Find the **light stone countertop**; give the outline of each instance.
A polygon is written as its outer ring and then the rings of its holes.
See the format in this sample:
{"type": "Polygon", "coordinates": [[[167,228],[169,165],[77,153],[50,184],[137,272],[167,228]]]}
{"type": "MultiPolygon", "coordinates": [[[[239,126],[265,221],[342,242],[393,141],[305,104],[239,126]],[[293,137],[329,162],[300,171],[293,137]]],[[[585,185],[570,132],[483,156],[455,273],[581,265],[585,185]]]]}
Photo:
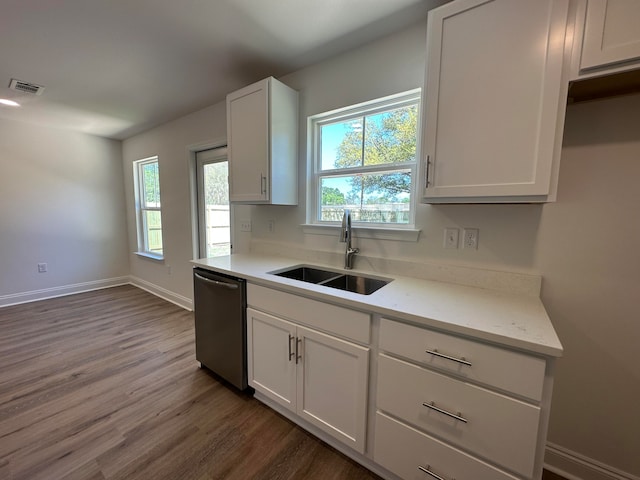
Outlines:
{"type": "Polygon", "coordinates": [[[537,354],[555,357],[562,356],[562,346],[540,299],[536,297],[474,287],[361,270],[342,271],[333,267],[283,257],[258,254],[236,254],[229,256],[193,260],[192,264],[212,271],[244,278],[249,282],[314,299],[382,315],[387,317],[491,342],[537,354]],[[299,265],[308,265],[335,271],[360,274],[394,280],[371,295],[363,295],[277,276],[268,272],[281,270],[299,265]]]}

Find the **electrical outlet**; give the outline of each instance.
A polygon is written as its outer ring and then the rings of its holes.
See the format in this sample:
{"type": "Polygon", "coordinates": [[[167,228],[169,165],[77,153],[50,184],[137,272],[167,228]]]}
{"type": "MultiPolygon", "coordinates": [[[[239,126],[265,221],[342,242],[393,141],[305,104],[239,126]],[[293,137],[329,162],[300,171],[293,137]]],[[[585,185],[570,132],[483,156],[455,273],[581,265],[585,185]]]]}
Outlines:
{"type": "Polygon", "coordinates": [[[251,232],[252,228],[251,221],[249,220],[242,220],[240,223],[240,230],[244,232],[251,232]]]}
{"type": "Polygon", "coordinates": [[[443,248],[448,249],[458,249],[459,233],[459,228],[445,228],[444,233],[443,248]]]}
{"type": "Polygon", "coordinates": [[[275,231],[275,220],[272,219],[268,221],[268,232],[270,233],[274,233],[275,231]]]}
{"type": "Polygon", "coordinates": [[[37,264],[38,272],[41,273],[45,273],[48,271],[48,267],[47,263],[39,263],[37,264]]]}
{"type": "Polygon", "coordinates": [[[478,246],[479,229],[475,228],[465,228],[463,231],[463,249],[473,249],[477,250],[478,246]]]}
{"type": "Polygon", "coordinates": [[[172,267],[170,265],[166,265],[166,272],[169,276],[170,275],[172,274],[172,267]]]}

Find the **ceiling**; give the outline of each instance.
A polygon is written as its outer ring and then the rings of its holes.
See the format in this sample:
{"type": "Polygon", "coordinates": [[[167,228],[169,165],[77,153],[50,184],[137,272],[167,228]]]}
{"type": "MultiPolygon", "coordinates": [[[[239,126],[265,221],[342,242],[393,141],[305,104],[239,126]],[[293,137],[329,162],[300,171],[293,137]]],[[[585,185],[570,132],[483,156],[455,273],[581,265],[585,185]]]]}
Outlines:
{"type": "Polygon", "coordinates": [[[270,75],[278,77],[388,34],[418,21],[425,21],[427,9],[445,2],[441,0],[85,0],[2,0],[2,13],[0,17],[0,97],[17,101],[21,107],[0,106],[0,117],[44,125],[60,127],[116,139],[124,139],[155,126],[223,100],[228,93],[270,75]],[[11,78],[45,86],[44,94],[38,96],[8,89],[11,78]]]}

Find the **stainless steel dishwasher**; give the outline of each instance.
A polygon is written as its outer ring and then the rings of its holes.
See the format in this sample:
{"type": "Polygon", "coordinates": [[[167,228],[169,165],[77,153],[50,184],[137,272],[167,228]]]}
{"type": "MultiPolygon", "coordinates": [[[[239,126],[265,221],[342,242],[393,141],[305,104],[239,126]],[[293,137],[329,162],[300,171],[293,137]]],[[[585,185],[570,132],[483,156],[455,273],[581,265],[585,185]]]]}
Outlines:
{"type": "Polygon", "coordinates": [[[194,267],[194,298],[196,358],[201,364],[231,384],[242,390],[247,389],[246,305],[246,280],[228,276],[194,267]]]}

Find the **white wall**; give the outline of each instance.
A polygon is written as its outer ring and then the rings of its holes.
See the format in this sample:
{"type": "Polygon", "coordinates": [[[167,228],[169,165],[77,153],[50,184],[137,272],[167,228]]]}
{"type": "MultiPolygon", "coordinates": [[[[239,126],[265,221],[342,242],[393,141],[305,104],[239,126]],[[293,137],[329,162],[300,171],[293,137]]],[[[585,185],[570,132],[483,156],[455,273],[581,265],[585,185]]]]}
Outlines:
{"type": "MultiPolygon", "coordinates": [[[[567,350],[559,363],[551,419],[549,440],[573,452],[636,475],[640,474],[638,434],[638,412],[633,410],[640,391],[632,344],[640,337],[637,302],[640,273],[638,257],[638,188],[633,185],[640,176],[640,127],[638,120],[640,101],[636,96],[569,107],[560,178],[558,203],[543,205],[418,205],[417,226],[423,230],[418,243],[355,239],[363,254],[422,262],[467,265],[503,270],[538,273],[543,276],[543,300],[567,350]],[[475,227],[480,229],[478,251],[442,249],[443,227],[475,227]]],[[[364,47],[294,73],[280,79],[300,92],[299,206],[257,206],[236,208],[235,219],[252,219],[252,240],[340,253],[343,248],[334,237],[304,234],[300,225],[306,221],[306,116],[422,86],[426,27],[423,23],[364,47]],[[275,233],[268,232],[267,221],[275,220],[275,233]]],[[[186,298],[191,296],[190,264],[192,249],[187,145],[225,138],[225,107],[224,102],[124,141],[124,169],[128,199],[129,249],[135,251],[135,225],[133,215],[131,161],[159,154],[166,262],[162,264],[131,256],[131,274],[186,298]],[[173,266],[171,276],[166,271],[166,264],[173,266]]],[[[247,251],[248,237],[235,231],[235,251],[247,251]]]]}
{"type": "MultiPolygon", "coordinates": [[[[192,228],[192,217],[190,179],[190,149],[202,149],[204,145],[226,145],[226,108],[224,101],[123,141],[123,160],[127,208],[128,243],[131,274],[135,283],[186,307],[191,307],[193,286],[190,260],[194,258],[192,228]],[[133,177],[133,161],[158,155],[159,164],[162,217],[164,261],[159,261],[134,255],[137,248],[133,177]]],[[[242,235],[233,238],[238,244],[238,249],[242,248],[242,235]]]]}
{"type": "MultiPolygon", "coordinates": [[[[426,26],[424,22],[382,40],[281,78],[284,83],[299,91],[300,100],[299,207],[267,206],[253,206],[253,238],[339,253],[344,247],[335,236],[304,234],[300,225],[306,222],[307,162],[307,141],[306,134],[307,118],[311,115],[405,91],[422,86],[424,79],[426,26]],[[269,232],[267,226],[268,219],[275,219],[275,232],[269,232]]],[[[423,231],[418,242],[398,242],[363,239],[354,240],[363,255],[388,258],[392,257],[421,262],[449,263],[530,272],[535,248],[535,238],[542,206],[537,205],[430,205],[418,204],[415,226],[423,231]],[[445,227],[474,227],[480,229],[478,250],[443,250],[443,231],[445,227]]]]}
{"type": "Polygon", "coordinates": [[[72,285],[83,284],[75,289],[90,288],[128,275],[129,269],[125,241],[126,235],[124,191],[122,177],[121,142],[69,131],[30,125],[0,118],[0,306],[75,290],[72,285]],[[41,261],[48,264],[48,273],[38,273],[37,266],[41,261]]]}
{"type": "Polygon", "coordinates": [[[637,361],[640,330],[640,94],[575,105],[568,107],[557,202],[544,206],[538,232],[536,267],[543,276],[542,298],[565,349],[564,357],[558,361],[550,424],[549,441],[640,477],[640,368],[637,361]]]}

